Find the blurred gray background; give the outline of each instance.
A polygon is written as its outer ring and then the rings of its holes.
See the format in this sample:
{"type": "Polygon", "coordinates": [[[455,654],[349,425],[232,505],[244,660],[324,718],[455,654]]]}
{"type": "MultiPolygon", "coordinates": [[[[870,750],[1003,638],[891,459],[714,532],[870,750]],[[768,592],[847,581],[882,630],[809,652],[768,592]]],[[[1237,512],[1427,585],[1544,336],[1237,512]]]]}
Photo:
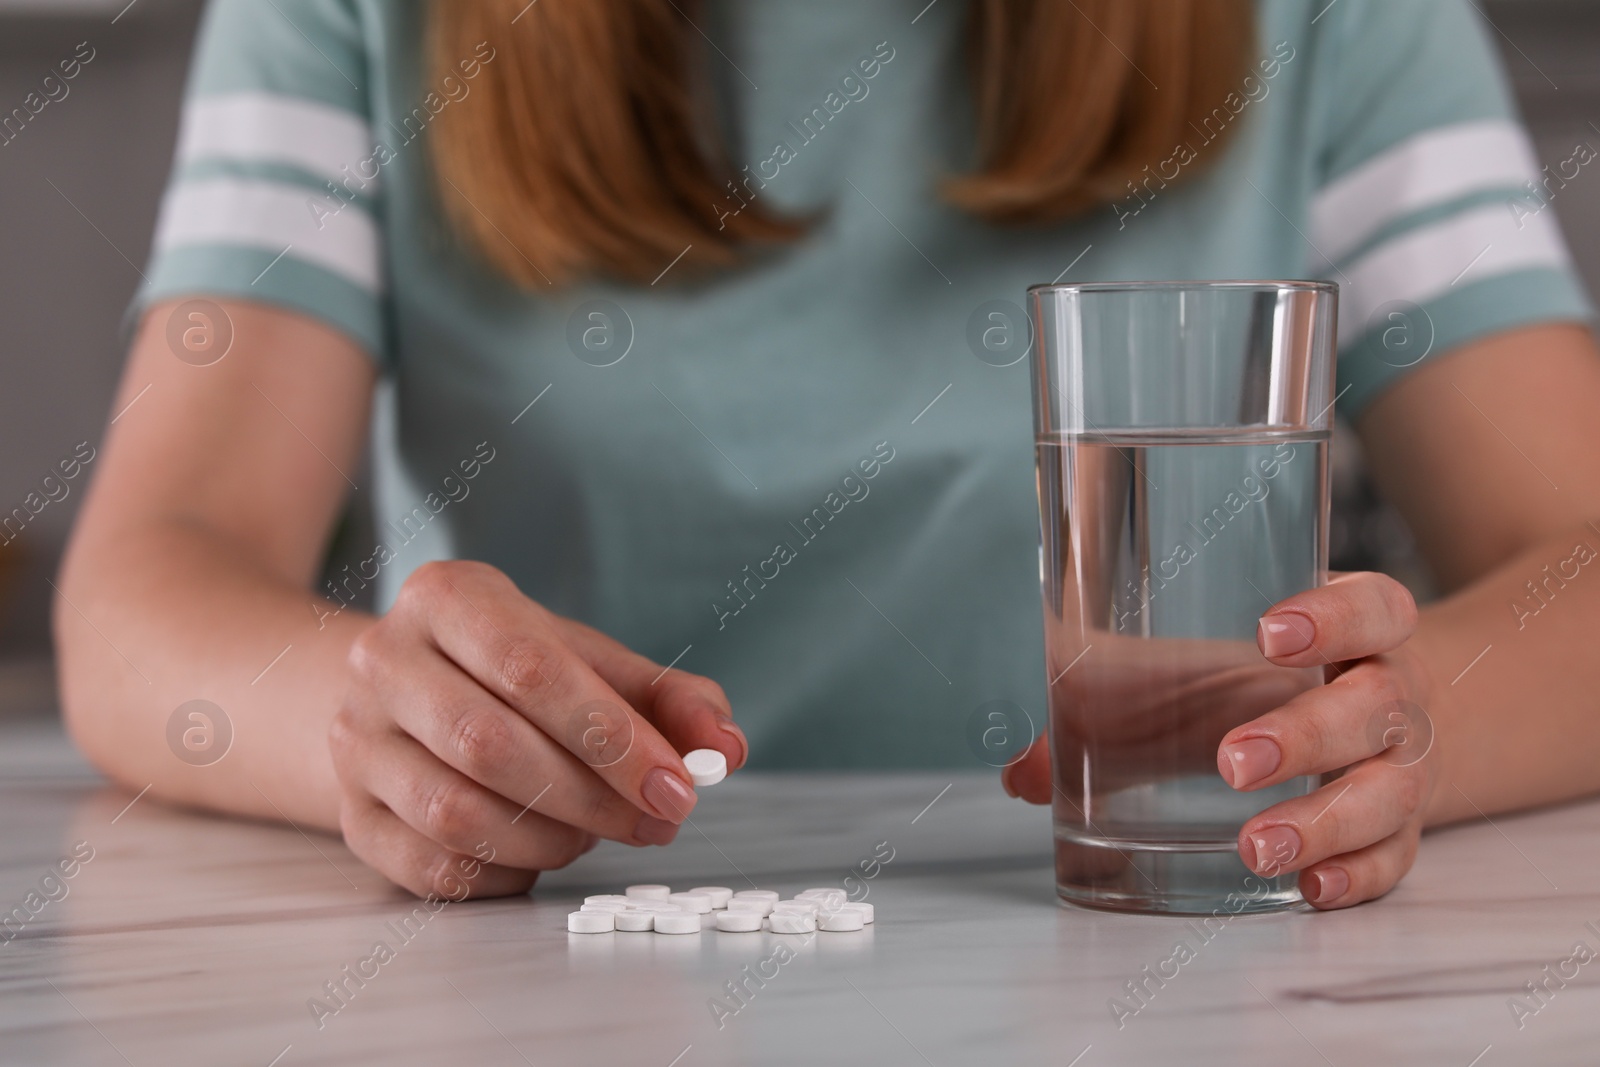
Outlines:
{"type": "MultiPolygon", "coordinates": [[[[178,105],[201,0],[0,0],[0,114],[7,114],[84,41],[96,55],[71,84],[69,96],[48,105],[10,143],[0,144],[0,489],[0,513],[16,506],[81,440],[99,444],[123,355],[122,314],[138,284],[173,147],[178,105]]],[[[1496,37],[1544,163],[1565,159],[1579,140],[1600,147],[1600,0],[1480,0],[1480,8],[1498,30],[1496,37]]],[[[45,703],[49,699],[49,584],[82,492],[77,486],[68,498],[45,508],[17,541],[0,549],[0,706],[45,703]]],[[[1340,480],[1334,555],[1347,566],[1380,563],[1404,572],[1407,535],[1402,524],[1378,507],[1348,467],[1340,480]]],[[[1600,175],[1588,169],[1553,202],[1592,293],[1600,291],[1600,175]]],[[[1346,464],[1355,456],[1341,438],[1346,464]]]]}

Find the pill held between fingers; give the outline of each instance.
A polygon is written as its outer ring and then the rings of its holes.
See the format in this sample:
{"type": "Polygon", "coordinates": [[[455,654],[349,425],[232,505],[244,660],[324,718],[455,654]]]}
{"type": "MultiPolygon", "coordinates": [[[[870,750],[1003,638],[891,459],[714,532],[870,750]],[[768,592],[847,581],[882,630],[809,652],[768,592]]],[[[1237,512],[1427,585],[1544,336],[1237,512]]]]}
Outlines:
{"type": "Polygon", "coordinates": [[[694,785],[698,788],[717,784],[725,778],[727,773],[727,759],[720,751],[713,749],[696,749],[683,756],[684,765],[689,772],[694,785]]]}
{"type": "Polygon", "coordinates": [[[696,934],[702,930],[700,913],[685,911],[674,912],[653,912],[654,932],[666,934],[696,934]]]}
{"type": "Polygon", "coordinates": [[[614,914],[615,926],[616,931],[631,932],[648,932],[653,930],[656,917],[659,913],[653,910],[640,909],[624,911],[614,914]]]}
{"type": "Polygon", "coordinates": [[[625,897],[630,900],[643,899],[666,901],[671,893],[670,887],[658,884],[640,884],[628,886],[625,891],[625,897]]]}
{"type": "Polygon", "coordinates": [[[672,893],[668,898],[668,902],[696,913],[706,913],[713,910],[711,897],[703,893],[691,892],[672,893]]]}
{"type": "Polygon", "coordinates": [[[608,911],[576,911],[568,914],[567,930],[572,933],[588,934],[609,932],[614,930],[616,913],[608,911]]]}
{"type": "Polygon", "coordinates": [[[755,910],[743,909],[744,910],[720,911],[716,913],[715,922],[716,930],[728,932],[756,932],[762,930],[763,916],[755,910]]]}
{"type": "Polygon", "coordinates": [[[768,920],[772,933],[802,934],[815,932],[818,928],[817,917],[806,911],[790,910],[788,911],[774,911],[768,920]]]}
{"type": "Polygon", "coordinates": [[[692,887],[688,892],[694,894],[702,894],[710,897],[713,909],[725,909],[733,895],[733,889],[726,887],[714,886],[692,887]]]}
{"type": "Polygon", "coordinates": [[[824,931],[837,932],[862,930],[865,924],[862,912],[850,909],[842,909],[831,913],[824,910],[818,920],[818,927],[824,931]]]}

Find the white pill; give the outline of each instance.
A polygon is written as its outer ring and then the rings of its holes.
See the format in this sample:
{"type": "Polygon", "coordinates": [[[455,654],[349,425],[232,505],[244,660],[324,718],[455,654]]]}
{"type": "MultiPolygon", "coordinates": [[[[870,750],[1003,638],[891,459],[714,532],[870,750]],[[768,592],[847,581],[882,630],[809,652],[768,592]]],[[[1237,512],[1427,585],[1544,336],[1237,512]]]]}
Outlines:
{"type": "Polygon", "coordinates": [[[656,884],[640,884],[628,886],[625,891],[625,897],[629,900],[651,900],[666,901],[671,891],[669,886],[656,884]]]}
{"type": "Polygon", "coordinates": [[[618,913],[630,910],[630,906],[625,904],[610,902],[587,902],[580,907],[580,911],[587,912],[603,912],[618,913]]]}
{"type": "Polygon", "coordinates": [[[863,929],[865,923],[863,915],[859,911],[851,909],[842,909],[831,912],[825,910],[818,919],[818,927],[824,931],[858,931],[863,929]]]}
{"type": "Polygon", "coordinates": [[[727,907],[734,892],[729,888],[716,886],[692,887],[688,892],[695,894],[702,894],[711,898],[713,909],[723,909],[727,907]]]}
{"type": "Polygon", "coordinates": [[[821,910],[821,906],[815,900],[782,900],[772,907],[774,911],[801,911],[815,915],[821,910]]]}
{"type": "Polygon", "coordinates": [[[568,914],[567,930],[572,933],[600,933],[613,931],[615,927],[615,913],[607,911],[577,911],[568,914]]]}
{"type": "Polygon", "coordinates": [[[629,897],[619,894],[601,894],[595,895],[585,896],[583,904],[593,904],[614,903],[624,905],[629,903],[629,897]]]}
{"type": "Polygon", "coordinates": [[[649,912],[676,911],[686,910],[666,900],[639,900],[629,906],[628,911],[649,912]]]}
{"type": "Polygon", "coordinates": [[[802,934],[815,932],[818,927],[816,917],[807,910],[774,911],[768,921],[772,932],[786,934],[802,934]]]}
{"type": "Polygon", "coordinates": [[[658,913],[652,910],[640,909],[614,913],[615,929],[619,931],[630,932],[647,932],[654,929],[654,923],[658,913]]]}
{"type": "Polygon", "coordinates": [[[875,916],[875,910],[872,904],[864,902],[848,902],[839,910],[846,911],[854,911],[861,914],[865,924],[873,924],[875,916]]]}
{"type": "Polygon", "coordinates": [[[723,780],[727,773],[727,759],[720,751],[713,749],[697,749],[686,754],[683,758],[684,765],[690,774],[694,785],[698,787],[715,785],[723,780]]]}
{"type": "Polygon", "coordinates": [[[736,897],[730,901],[726,910],[733,911],[749,911],[764,917],[773,910],[774,906],[773,902],[763,899],[741,899],[736,897]]]}
{"type": "Polygon", "coordinates": [[[844,890],[836,888],[813,888],[797,893],[795,899],[804,900],[815,900],[819,902],[830,901],[837,903],[844,903],[848,898],[844,890]]]}
{"type": "Polygon", "coordinates": [[[708,895],[696,892],[680,892],[671,894],[668,898],[668,902],[695,913],[706,913],[712,911],[712,898],[708,895]]]}
{"type": "Polygon", "coordinates": [[[653,912],[654,932],[666,934],[698,934],[702,928],[700,914],[688,911],[677,911],[673,912],[653,912]]]}
{"type": "Polygon", "coordinates": [[[748,909],[730,911],[724,910],[716,913],[715,922],[716,930],[729,932],[756,932],[762,928],[763,918],[759,912],[748,909]]]}
{"type": "Polygon", "coordinates": [[[775,903],[779,900],[781,895],[774,891],[757,889],[739,890],[733,894],[733,899],[740,899],[751,900],[755,899],[764,900],[775,903]]]}

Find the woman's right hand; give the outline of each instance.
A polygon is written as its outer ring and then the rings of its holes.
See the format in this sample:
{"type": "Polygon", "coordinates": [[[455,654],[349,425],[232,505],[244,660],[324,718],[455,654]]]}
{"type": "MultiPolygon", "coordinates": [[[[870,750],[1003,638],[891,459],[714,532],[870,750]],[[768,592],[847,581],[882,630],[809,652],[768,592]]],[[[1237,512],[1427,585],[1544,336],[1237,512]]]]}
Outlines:
{"type": "Polygon", "coordinates": [[[717,748],[736,769],[749,752],[722,688],[707,678],[663,668],[589,627],[556,616],[523,595],[503,573],[485,564],[455,561],[425,564],[409,577],[391,610],[357,640],[350,654],[350,686],[330,729],[329,743],[342,791],[340,823],[347,844],[360,858],[414,894],[458,899],[526,892],[541,870],[562,867],[605,838],[637,846],[668,844],[697,801],[679,753],[699,748],[717,748]]]}

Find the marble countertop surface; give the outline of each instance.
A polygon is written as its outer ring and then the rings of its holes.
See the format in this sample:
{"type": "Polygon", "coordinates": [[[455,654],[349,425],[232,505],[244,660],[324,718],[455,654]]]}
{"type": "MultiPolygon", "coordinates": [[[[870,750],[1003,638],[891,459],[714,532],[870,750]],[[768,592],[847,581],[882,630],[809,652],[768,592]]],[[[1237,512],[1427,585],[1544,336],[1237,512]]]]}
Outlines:
{"type": "Polygon", "coordinates": [[[1597,1062],[1600,1022],[1600,802],[1452,828],[1429,836],[1413,874],[1389,898],[1348,911],[1236,917],[1203,941],[1184,919],[1100,913],[1057,906],[1052,890],[1048,814],[1005,797],[992,773],[861,776],[738,775],[703,794],[691,827],[668,849],[639,851],[606,843],[567,870],[546,874],[529,898],[446,904],[403,927],[417,903],[389,886],[331,837],[183,812],[108,786],[79,759],[49,718],[0,722],[0,910],[20,909],[0,937],[0,1064],[132,1065],[605,1064],[675,1067],[733,1064],[1049,1064],[1061,1067],[1144,1064],[1436,1064],[1454,1067],[1597,1062]],[[795,890],[833,884],[893,851],[867,884],[879,920],[863,934],[568,935],[563,920],[582,895],[641,881],[795,890]],[[346,995],[331,999],[325,983],[343,981],[346,995]],[[1126,984],[1144,980],[1145,997],[1131,998],[1126,984]],[[66,857],[72,877],[48,878],[66,857]],[[1179,939],[1193,950],[1171,965],[1179,939]]]}

